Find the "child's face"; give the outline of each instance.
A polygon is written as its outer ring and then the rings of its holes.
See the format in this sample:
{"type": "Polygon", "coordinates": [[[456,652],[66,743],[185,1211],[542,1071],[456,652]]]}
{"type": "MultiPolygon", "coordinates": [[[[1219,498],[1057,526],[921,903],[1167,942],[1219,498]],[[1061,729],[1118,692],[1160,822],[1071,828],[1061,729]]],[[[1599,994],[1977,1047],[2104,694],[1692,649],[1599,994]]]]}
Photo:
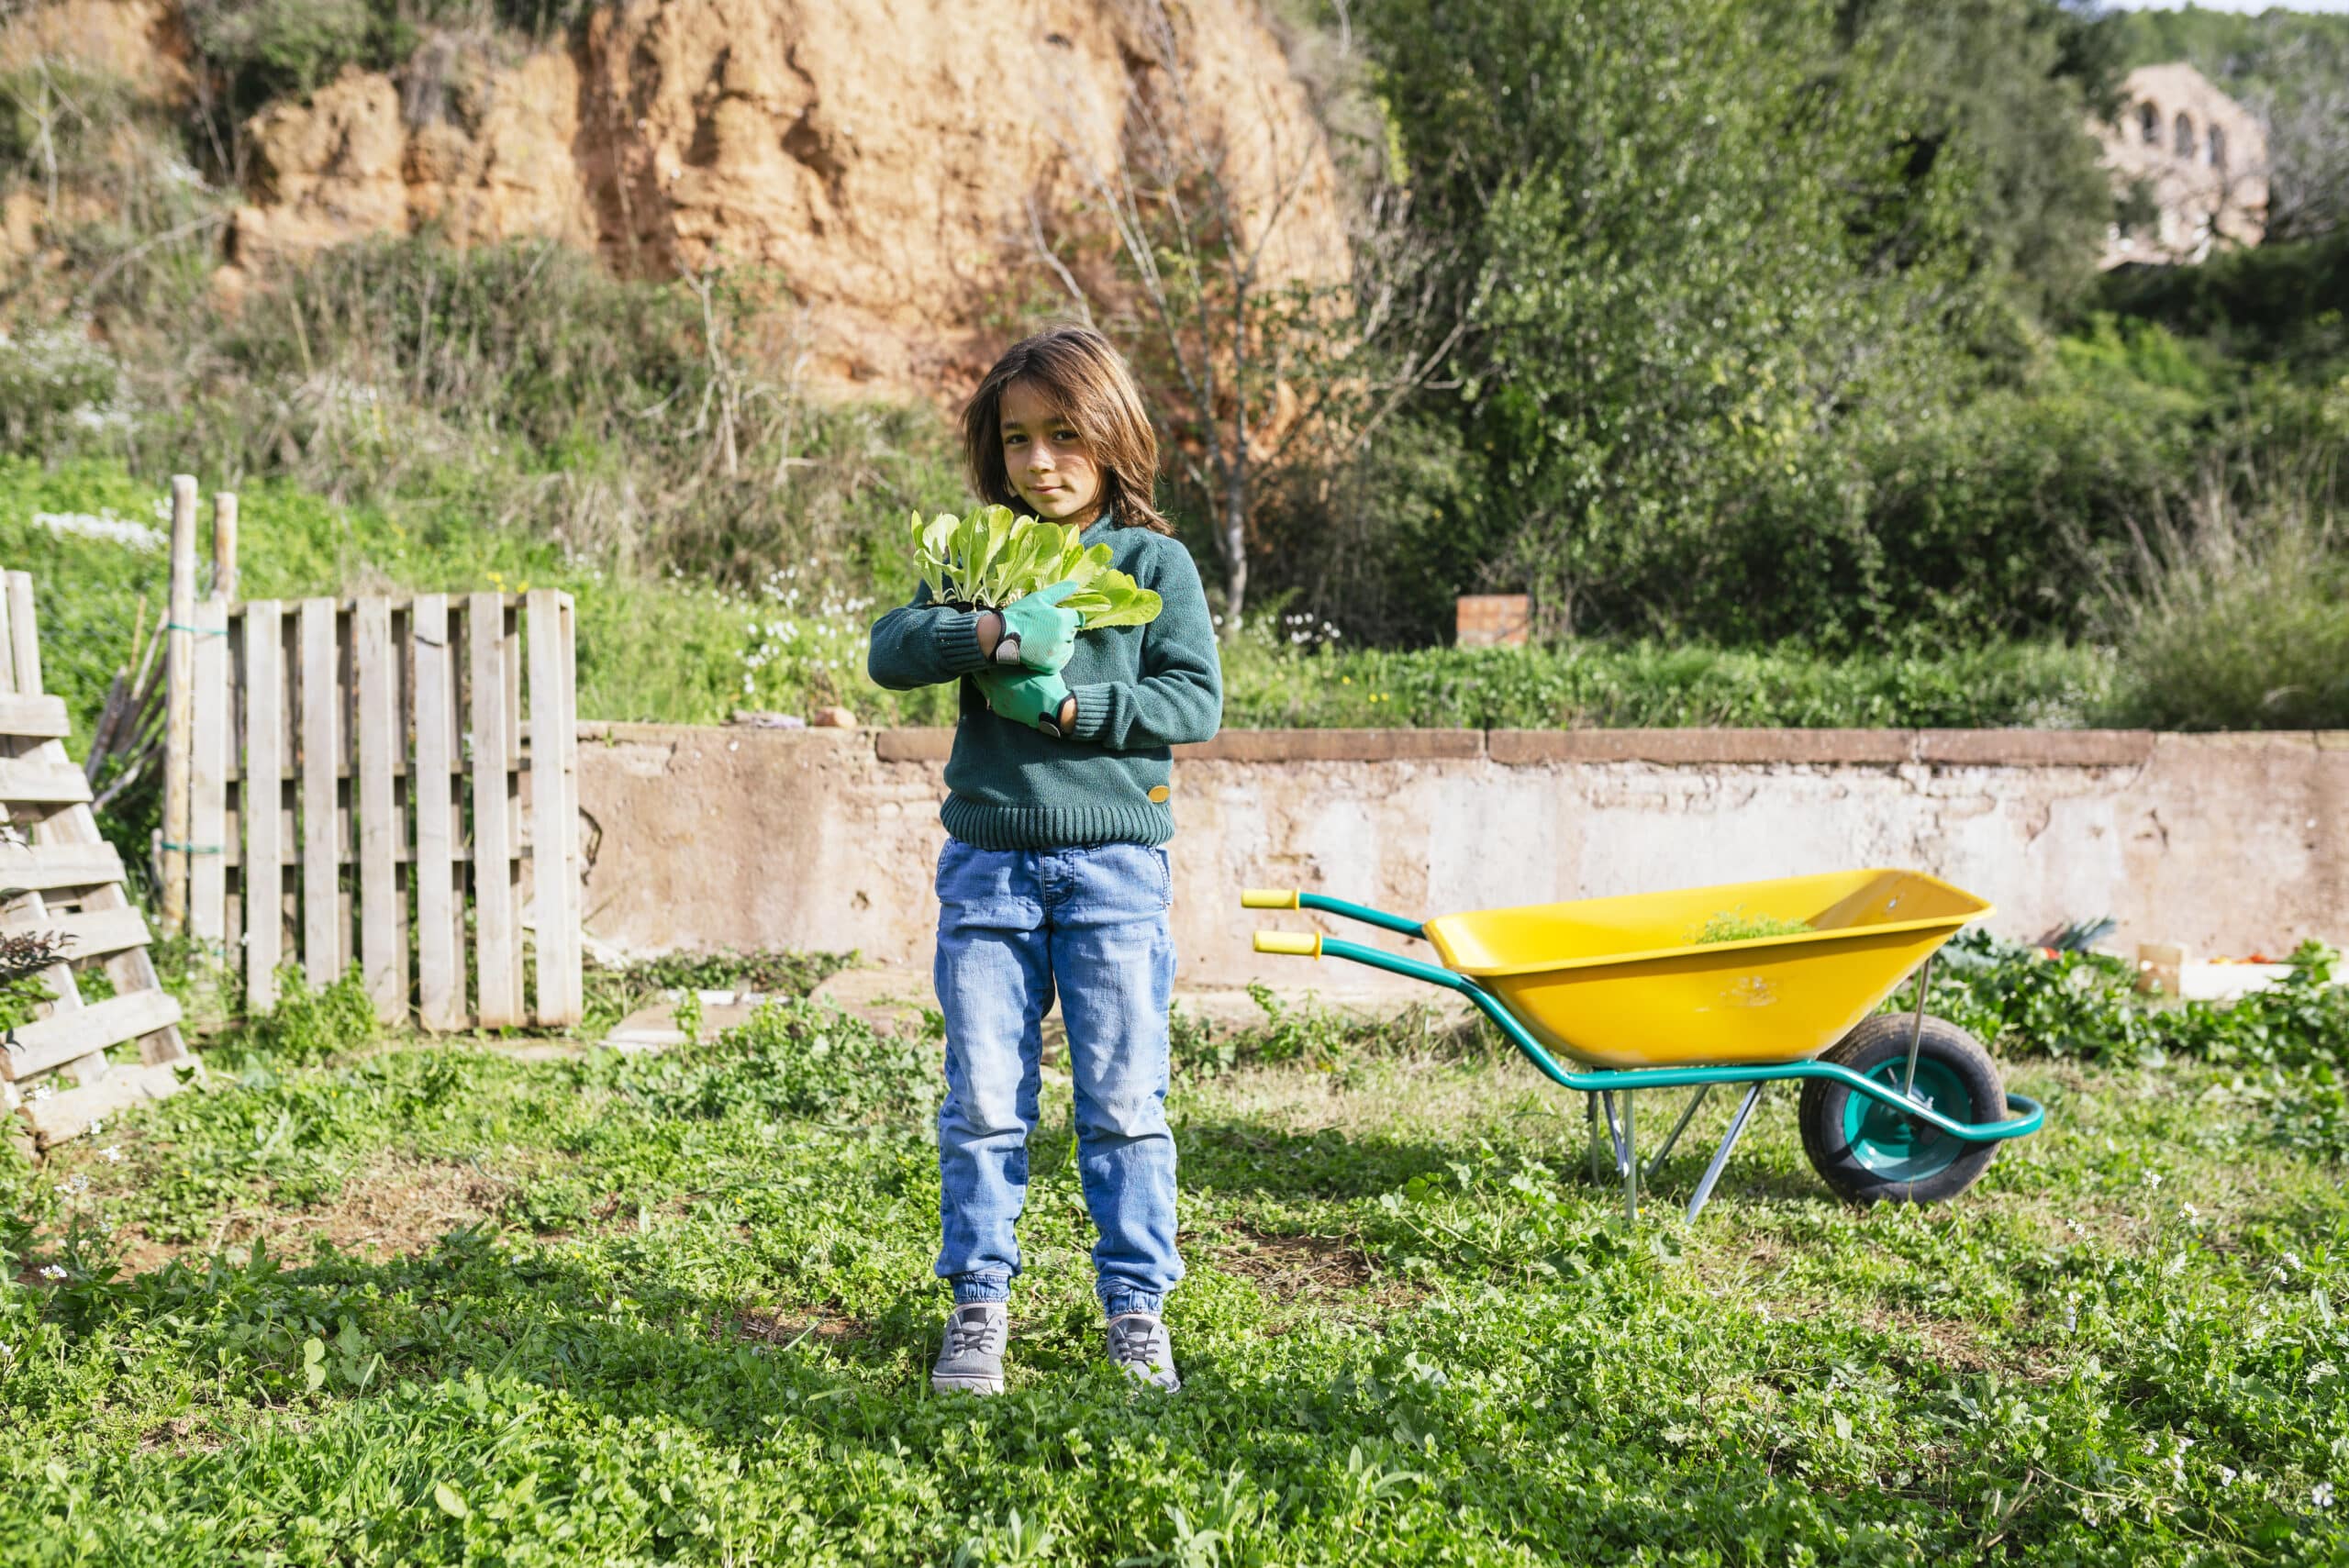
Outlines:
{"type": "Polygon", "coordinates": [[[1016,492],[1039,518],[1060,523],[1089,524],[1099,513],[1102,477],[1082,436],[1042,389],[1022,379],[1005,387],[997,416],[1006,472],[1016,492]]]}

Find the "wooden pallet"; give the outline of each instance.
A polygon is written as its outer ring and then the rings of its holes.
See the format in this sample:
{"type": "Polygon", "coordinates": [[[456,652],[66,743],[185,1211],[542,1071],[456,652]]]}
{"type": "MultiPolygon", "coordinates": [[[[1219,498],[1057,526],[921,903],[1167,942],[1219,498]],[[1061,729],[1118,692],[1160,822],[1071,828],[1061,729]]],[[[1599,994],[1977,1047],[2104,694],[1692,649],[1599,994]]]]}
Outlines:
{"type": "Polygon", "coordinates": [[[44,694],[31,577],[23,572],[0,573],[0,815],[8,829],[0,844],[0,887],[20,891],[0,909],[0,930],[53,932],[71,937],[70,962],[55,965],[41,977],[55,999],[38,1008],[43,1016],[15,1029],[15,1047],[0,1051],[0,1107],[18,1113],[37,1151],[73,1136],[124,1107],[172,1093],[198,1071],[180,1032],[180,1005],[161,985],[146,950],[146,921],[125,892],[120,858],[99,836],[87,782],[64,748],[69,727],[62,700],[44,694]],[[115,995],[85,1003],[72,964],[102,959],[115,995]],[[138,1040],[139,1063],[110,1062],[108,1048],[138,1040]]]}
{"type": "Polygon", "coordinates": [[[568,594],[542,589],[526,594],[197,603],[194,618],[188,922],[190,934],[243,970],[248,1007],[257,1013],[275,1005],[279,965],[297,960],[312,987],[335,980],[355,961],[380,1018],[434,1030],[577,1023],[584,1008],[573,605],[568,594]]]}

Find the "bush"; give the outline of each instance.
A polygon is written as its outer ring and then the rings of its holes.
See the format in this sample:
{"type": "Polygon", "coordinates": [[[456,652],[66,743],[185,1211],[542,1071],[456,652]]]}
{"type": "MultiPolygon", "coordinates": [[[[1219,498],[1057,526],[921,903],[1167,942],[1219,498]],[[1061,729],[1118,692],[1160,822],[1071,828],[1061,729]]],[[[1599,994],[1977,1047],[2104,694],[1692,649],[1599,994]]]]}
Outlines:
{"type": "Polygon", "coordinates": [[[374,1040],[380,1032],[374,1006],[356,965],[321,989],[311,990],[299,966],[288,964],[279,972],[280,996],[273,1010],[252,1018],[246,1027],[238,1054],[249,1054],[276,1069],[310,1066],[374,1040]]]}
{"type": "Polygon", "coordinates": [[[2113,609],[2120,674],[2114,711],[2128,721],[2165,729],[2349,728],[2349,562],[2335,514],[2319,503],[2273,497],[2247,511],[2221,490],[2205,495],[2188,525],[2157,528],[2146,547],[2140,577],[2113,609]]]}
{"type": "Polygon", "coordinates": [[[617,1068],[616,1084],[636,1102],[661,1116],[718,1120],[740,1112],[761,1120],[804,1119],[837,1124],[906,1118],[935,1101],[937,1074],[930,1042],[907,1035],[881,1032],[850,1014],[818,1005],[795,1001],[767,1003],[714,1042],[691,1044],[661,1053],[629,1058],[617,1068]]]}
{"type": "Polygon", "coordinates": [[[98,430],[119,426],[123,417],[115,406],[118,373],[117,361],[92,336],[87,321],[69,318],[52,324],[0,330],[0,440],[10,446],[42,447],[73,428],[98,430]]]}

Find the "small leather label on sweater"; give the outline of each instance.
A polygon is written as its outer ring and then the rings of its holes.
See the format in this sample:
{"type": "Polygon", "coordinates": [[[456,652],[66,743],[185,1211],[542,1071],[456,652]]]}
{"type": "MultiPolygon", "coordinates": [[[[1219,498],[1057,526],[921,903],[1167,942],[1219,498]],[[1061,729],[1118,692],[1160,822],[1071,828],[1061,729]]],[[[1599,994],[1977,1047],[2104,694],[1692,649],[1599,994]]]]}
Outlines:
{"type": "Polygon", "coordinates": [[[1168,785],[1161,784],[1151,789],[1148,793],[1148,799],[1154,804],[1163,804],[1169,799],[1171,791],[1168,785]]]}

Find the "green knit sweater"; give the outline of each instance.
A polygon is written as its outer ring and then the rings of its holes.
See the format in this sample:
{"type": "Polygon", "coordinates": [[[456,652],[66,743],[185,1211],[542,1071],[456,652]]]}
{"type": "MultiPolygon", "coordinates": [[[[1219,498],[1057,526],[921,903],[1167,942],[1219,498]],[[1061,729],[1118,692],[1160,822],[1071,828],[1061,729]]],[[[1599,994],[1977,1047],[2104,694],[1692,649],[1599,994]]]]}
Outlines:
{"type": "Polygon", "coordinates": [[[1196,568],[1181,543],[1144,528],[1120,527],[1106,517],[1085,529],[1083,542],[1110,544],[1113,566],[1163,596],[1163,613],[1149,625],[1082,631],[1062,675],[1077,702],[1072,736],[1057,740],[993,715],[969,674],[989,667],[977,648],[977,615],[933,603],[925,584],[910,605],[885,613],[872,628],[867,668],[877,684],[899,691],[954,679],[960,683],[960,716],[944,778],[950,792],[941,816],[951,835],[978,848],[1039,850],[1112,842],[1163,843],[1173,835],[1171,745],[1208,740],[1217,730],[1223,699],[1213,624],[1196,568]]]}

